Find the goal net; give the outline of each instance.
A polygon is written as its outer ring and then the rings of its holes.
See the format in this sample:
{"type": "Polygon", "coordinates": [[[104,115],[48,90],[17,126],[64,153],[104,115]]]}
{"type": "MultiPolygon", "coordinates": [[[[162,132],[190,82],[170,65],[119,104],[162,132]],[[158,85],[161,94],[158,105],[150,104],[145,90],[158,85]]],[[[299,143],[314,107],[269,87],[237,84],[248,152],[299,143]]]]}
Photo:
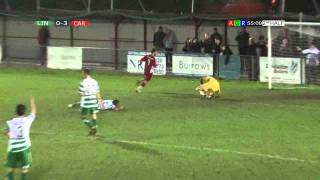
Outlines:
{"type": "Polygon", "coordinates": [[[268,57],[264,57],[260,58],[260,80],[264,82],[268,82],[268,89],[279,88],[288,88],[307,87],[304,85],[320,84],[320,56],[318,48],[320,48],[320,23],[294,22],[286,22],[285,27],[268,27],[268,57]]]}

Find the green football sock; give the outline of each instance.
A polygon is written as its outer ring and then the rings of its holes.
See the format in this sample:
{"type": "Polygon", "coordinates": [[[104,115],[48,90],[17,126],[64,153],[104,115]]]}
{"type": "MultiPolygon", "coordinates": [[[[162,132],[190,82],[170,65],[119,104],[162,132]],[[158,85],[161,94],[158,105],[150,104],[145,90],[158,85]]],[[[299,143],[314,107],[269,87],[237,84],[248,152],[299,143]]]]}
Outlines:
{"type": "Polygon", "coordinates": [[[88,120],[84,119],[86,120],[82,120],[84,121],[82,122],[90,128],[92,127],[92,121],[88,120]]]}
{"type": "Polygon", "coordinates": [[[21,173],[21,180],[27,180],[27,173],[21,173]]]}
{"type": "Polygon", "coordinates": [[[8,180],[13,180],[14,178],[14,173],[12,172],[8,172],[7,175],[8,180]]]}
{"type": "Polygon", "coordinates": [[[97,127],[96,122],[95,118],[94,120],[93,118],[91,121],[91,128],[96,128],[97,127]]]}

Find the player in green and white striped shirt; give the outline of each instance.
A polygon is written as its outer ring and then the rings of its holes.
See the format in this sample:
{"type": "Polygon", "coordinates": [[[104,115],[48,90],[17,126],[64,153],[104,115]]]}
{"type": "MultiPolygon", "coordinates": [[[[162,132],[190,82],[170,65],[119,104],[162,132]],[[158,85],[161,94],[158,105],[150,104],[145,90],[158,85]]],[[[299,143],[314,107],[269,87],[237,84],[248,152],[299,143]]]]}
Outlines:
{"type": "Polygon", "coordinates": [[[89,135],[95,135],[97,131],[97,125],[96,125],[99,102],[101,102],[101,98],[99,86],[97,81],[92,78],[91,79],[91,74],[89,69],[85,69],[84,68],[83,73],[84,80],[80,83],[79,92],[81,96],[80,106],[81,108],[81,118],[85,124],[89,127],[90,131],[89,130],[89,135]],[[91,116],[91,120],[87,119],[88,114],[92,115],[91,116]]]}
{"type": "Polygon", "coordinates": [[[6,132],[9,137],[8,150],[7,160],[6,165],[8,169],[7,180],[13,180],[14,172],[16,168],[21,168],[21,179],[26,180],[27,176],[28,170],[31,164],[31,148],[30,133],[30,129],[32,124],[35,119],[36,113],[36,107],[35,102],[33,97],[30,97],[30,101],[31,111],[30,115],[26,116],[25,115],[26,110],[26,106],[22,104],[18,104],[16,107],[16,113],[17,117],[16,117],[11,120],[7,121],[7,127],[6,132]]]}

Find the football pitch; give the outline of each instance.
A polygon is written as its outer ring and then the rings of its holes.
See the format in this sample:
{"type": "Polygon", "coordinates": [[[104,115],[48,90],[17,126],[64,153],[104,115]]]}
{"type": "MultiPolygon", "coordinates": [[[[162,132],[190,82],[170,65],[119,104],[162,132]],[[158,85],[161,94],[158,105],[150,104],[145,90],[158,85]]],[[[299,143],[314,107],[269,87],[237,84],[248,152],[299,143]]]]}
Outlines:
{"type": "MultiPolygon", "coordinates": [[[[135,82],[143,77],[119,73],[93,72],[93,77],[98,81],[104,99],[118,99],[125,108],[124,112],[99,112],[98,117],[98,138],[87,137],[88,131],[80,119],[79,110],[67,108],[67,104],[79,101],[78,90],[82,76],[80,71],[47,70],[29,67],[15,67],[1,66],[0,71],[0,120],[4,129],[5,121],[13,118],[15,105],[22,102],[29,106],[28,101],[29,95],[35,95],[38,112],[37,118],[31,129],[33,163],[30,169],[29,179],[34,180],[90,180],[121,179],[140,180],[189,179],[202,180],[209,179],[234,180],[279,179],[283,180],[308,179],[320,179],[320,87],[315,86],[310,88],[266,90],[267,84],[245,81],[221,81],[222,97],[214,101],[208,100],[200,100],[194,89],[199,83],[198,78],[167,77],[155,77],[140,95],[134,92],[135,82]]],[[[1,146],[0,151],[2,163],[6,160],[7,137],[2,136],[0,140],[1,146]]],[[[0,169],[0,175],[5,175],[5,166],[0,169]]],[[[15,178],[21,178],[16,173],[15,178]]]]}

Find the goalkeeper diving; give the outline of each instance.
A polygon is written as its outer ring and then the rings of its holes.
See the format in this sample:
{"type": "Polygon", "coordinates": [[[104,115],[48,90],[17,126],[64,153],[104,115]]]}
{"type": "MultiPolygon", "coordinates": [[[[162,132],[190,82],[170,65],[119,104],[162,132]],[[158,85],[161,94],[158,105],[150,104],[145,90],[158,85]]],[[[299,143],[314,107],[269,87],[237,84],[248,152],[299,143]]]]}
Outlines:
{"type": "Polygon", "coordinates": [[[215,99],[215,98],[220,96],[221,94],[220,85],[218,81],[214,78],[209,76],[205,76],[200,79],[200,85],[194,90],[198,91],[202,99],[206,98],[207,99],[215,99]]]}

